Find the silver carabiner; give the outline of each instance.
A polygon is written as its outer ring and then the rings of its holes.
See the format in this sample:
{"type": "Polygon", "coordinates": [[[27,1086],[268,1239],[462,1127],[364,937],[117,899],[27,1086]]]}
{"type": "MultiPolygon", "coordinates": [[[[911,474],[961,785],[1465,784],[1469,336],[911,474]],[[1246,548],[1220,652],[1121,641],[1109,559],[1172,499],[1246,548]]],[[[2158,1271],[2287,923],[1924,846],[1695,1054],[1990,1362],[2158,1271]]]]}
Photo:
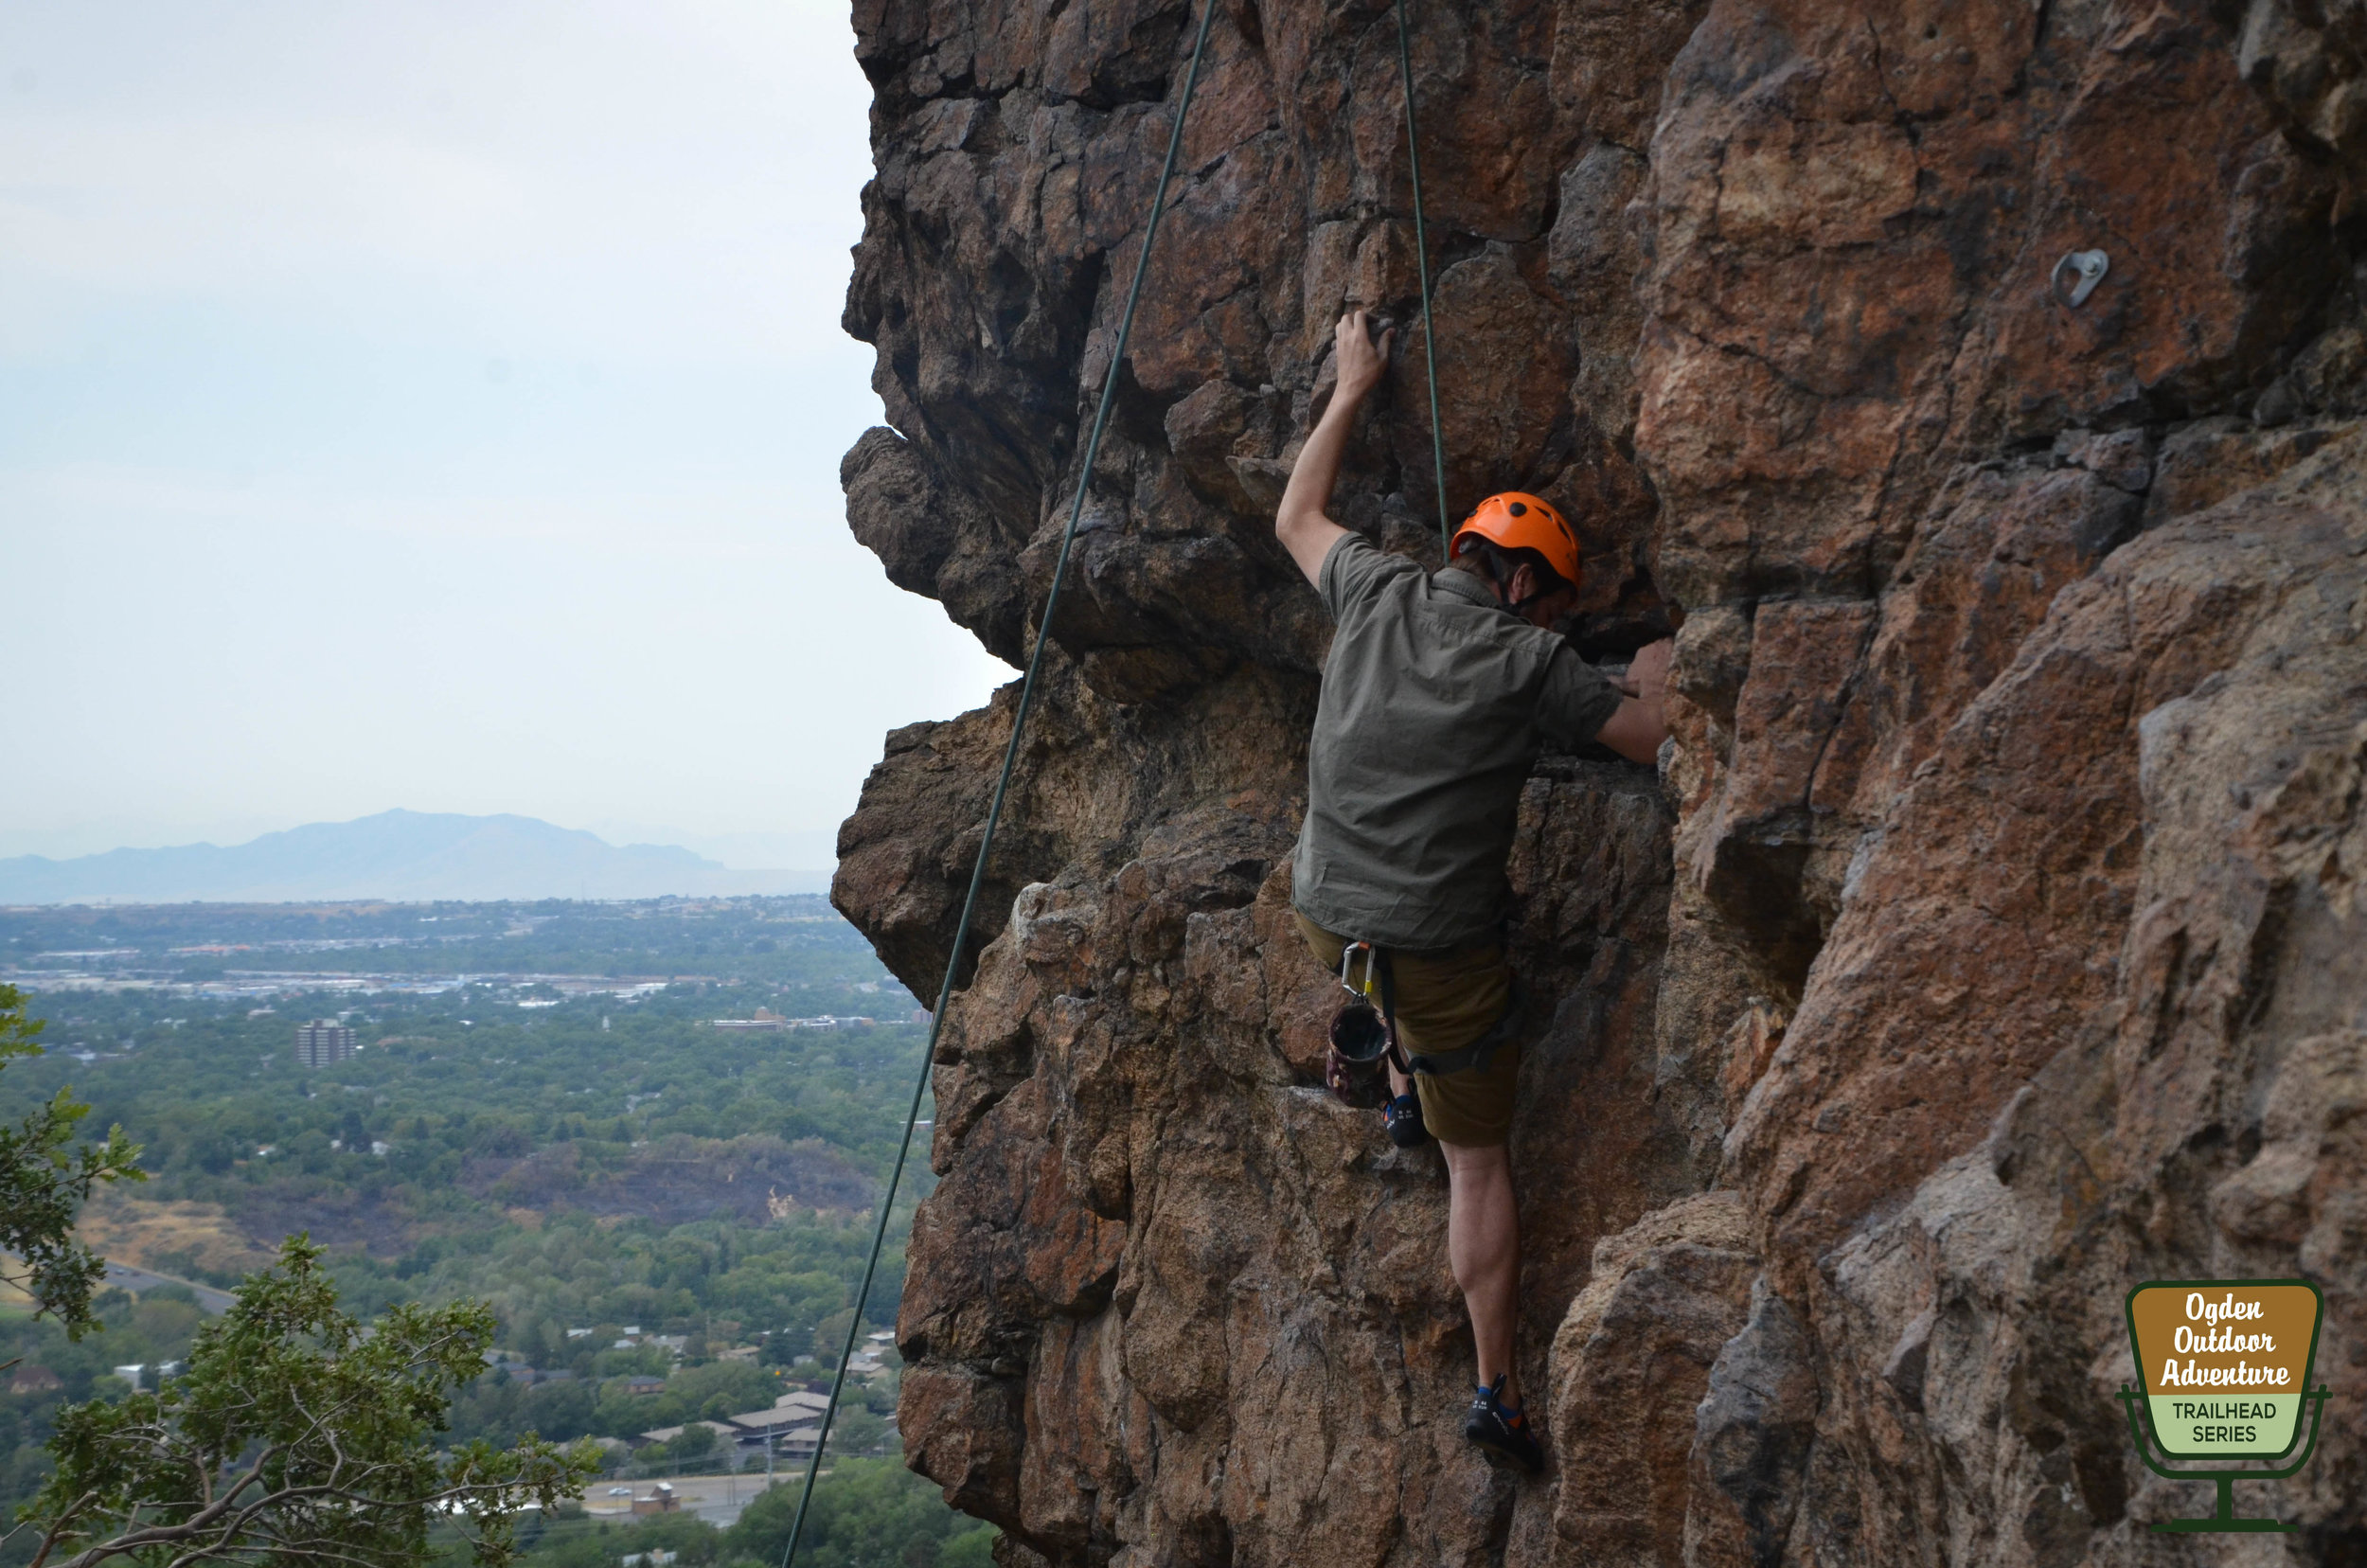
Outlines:
{"type": "Polygon", "coordinates": [[[1344,945],[1339,978],[1344,989],[1350,993],[1369,1000],[1372,996],[1377,978],[1378,951],[1370,942],[1357,941],[1344,945]],[[1351,967],[1355,954],[1361,949],[1365,954],[1364,979],[1361,988],[1350,978],[1351,967]]]}

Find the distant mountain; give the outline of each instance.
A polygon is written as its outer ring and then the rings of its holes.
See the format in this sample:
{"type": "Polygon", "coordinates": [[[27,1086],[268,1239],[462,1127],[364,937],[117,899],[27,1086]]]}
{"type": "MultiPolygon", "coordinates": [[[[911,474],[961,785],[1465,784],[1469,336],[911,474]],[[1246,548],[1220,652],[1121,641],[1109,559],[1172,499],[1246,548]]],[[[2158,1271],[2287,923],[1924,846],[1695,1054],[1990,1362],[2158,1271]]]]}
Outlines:
{"type": "Polygon", "coordinates": [[[348,822],[303,826],[225,848],[207,844],[151,849],[125,848],[61,861],[30,855],[0,860],[0,903],[238,901],[258,902],[347,899],[407,900],[564,898],[607,899],[813,892],[827,889],[828,870],[732,870],[678,846],[639,844],[617,847],[592,834],[517,815],[476,816],[394,811],[348,822]]]}

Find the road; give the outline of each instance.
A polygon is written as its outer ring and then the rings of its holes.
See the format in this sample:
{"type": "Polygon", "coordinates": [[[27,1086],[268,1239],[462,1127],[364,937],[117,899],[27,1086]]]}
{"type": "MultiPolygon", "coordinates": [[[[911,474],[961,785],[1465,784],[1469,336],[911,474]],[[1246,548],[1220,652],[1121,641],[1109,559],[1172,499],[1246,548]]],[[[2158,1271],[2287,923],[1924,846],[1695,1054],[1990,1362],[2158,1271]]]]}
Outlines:
{"type": "MultiPolygon", "coordinates": [[[[729,1527],[752,1500],[765,1489],[768,1481],[761,1471],[737,1474],[670,1477],[682,1511],[693,1515],[720,1527],[729,1527]]],[[[632,1496],[650,1496],[657,1483],[646,1480],[630,1483],[596,1482],[584,1493],[585,1513],[592,1518],[614,1523],[630,1521],[632,1496]],[[627,1496],[608,1496],[613,1489],[627,1489],[627,1496]]],[[[783,1465],[774,1479],[775,1483],[803,1482],[803,1468],[783,1465]]]]}
{"type": "Polygon", "coordinates": [[[136,1294],[168,1284],[184,1286],[192,1292],[202,1311],[209,1315],[221,1315],[228,1310],[234,1300],[233,1293],[216,1288],[155,1273],[126,1264],[110,1261],[106,1267],[103,1283],[136,1294]]]}

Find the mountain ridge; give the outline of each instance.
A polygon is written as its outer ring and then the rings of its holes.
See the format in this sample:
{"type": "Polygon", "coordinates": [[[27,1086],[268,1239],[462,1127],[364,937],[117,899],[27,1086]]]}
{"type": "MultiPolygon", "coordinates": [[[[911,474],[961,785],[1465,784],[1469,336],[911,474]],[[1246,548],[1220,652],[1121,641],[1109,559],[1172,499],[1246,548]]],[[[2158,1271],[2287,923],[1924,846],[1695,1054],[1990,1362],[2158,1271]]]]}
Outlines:
{"type": "Polygon", "coordinates": [[[224,847],[206,843],[154,848],[122,848],[58,861],[33,854],[0,860],[0,902],[32,904],[98,901],[292,901],[329,899],[482,900],[558,897],[605,899],[811,892],[827,884],[828,869],[731,869],[677,846],[609,844],[595,834],[512,813],[475,815],[395,810],[345,822],[307,824],[224,847]]]}

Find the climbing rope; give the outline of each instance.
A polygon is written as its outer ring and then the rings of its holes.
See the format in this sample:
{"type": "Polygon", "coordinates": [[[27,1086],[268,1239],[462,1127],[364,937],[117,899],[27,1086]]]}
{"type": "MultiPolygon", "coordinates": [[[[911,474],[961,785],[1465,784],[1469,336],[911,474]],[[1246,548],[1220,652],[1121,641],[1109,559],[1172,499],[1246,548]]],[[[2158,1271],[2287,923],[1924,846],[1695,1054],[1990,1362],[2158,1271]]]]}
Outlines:
{"type": "Polygon", "coordinates": [[[1411,68],[1406,0],[1395,0],[1400,68],[1407,129],[1430,419],[1442,551],[1451,560],[1451,533],[1449,518],[1442,429],[1440,423],[1432,314],[1432,295],[1427,258],[1426,232],[1413,77],[1411,68]]]}
{"type": "Polygon", "coordinates": [[[958,971],[1038,682],[1040,669],[1115,392],[1199,76],[1217,0],[1203,0],[1201,21],[1112,353],[1110,358],[1049,591],[1031,650],[1004,757],[935,1006],[899,1152],[880,1209],[873,1243],[784,1554],[783,1568],[792,1568],[822,1458],[828,1443],[882,1250],[887,1228],[958,971]]]}

